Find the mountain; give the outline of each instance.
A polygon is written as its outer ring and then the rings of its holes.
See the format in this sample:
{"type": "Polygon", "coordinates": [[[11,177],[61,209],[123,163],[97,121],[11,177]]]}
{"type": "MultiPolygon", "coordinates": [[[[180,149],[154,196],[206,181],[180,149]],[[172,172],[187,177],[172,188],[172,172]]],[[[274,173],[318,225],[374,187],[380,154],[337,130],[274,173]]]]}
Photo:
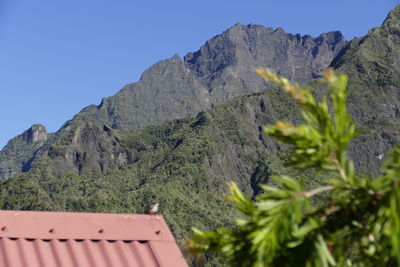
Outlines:
{"type": "MultiPolygon", "coordinates": [[[[204,182],[216,189],[208,189],[206,193],[213,195],[223,192],[224,185],[221,181],[236,180],[247,193],[253,196],[257,194],[259,178],[266,182],[271,174],[294,170],[283,168],[285,149],[262,133],[262,126],[271,123],[280,118],[287,118],[292,121],[300,121],[293,103],[278,89],[270,88],[260,92],[235,98],[222,105],[215,106],[198,114],[195,118],[180,119],[147,127],[141,130],[124,130],[114,129],[84,116],[86,109],[66,124],[50,138],[28,138],[30,130],[11,141],[6,147],[10,152],[17,142],[31,143],[35,140],[41,140],[36,147],[28,151],[35,151],[36,156],[30,161],[21,161],[23,166],[30,166],[31,170],[26,174],[11,179],[5,184],[12,184],[21,179],[37,179],[41,189],[45,184],[58,183],[57,177],[92,181],[92,176],[97,177],[95,183],[102,181],[111,188],[122,181],[136,184],[127,189],[131,194],[137,194],[137,188],[152,186],[158,188],[181,179],[187,179],[184,190],[200,188],[204,182]],[[120,178],[122,173],[130,178],[120,178]]],[[[394,144],[399,142],[399,91],[398,82],[400,71],[398,53],[400,49],[399,7],[390,13],[382,26],[371,30],[364,38],[352,40],[345,46],[331,64],[332,67],[349,74],[350,80],[349,108],[352,112],[352,117],[363,130],[362,134],[354,142],[350,151],[357,165],[365,171],[378,172],[385,153],[394,144]]],[[[236,25],[225,33],[210,40],[198,53],[198,58],[212,47],[211,43],[217,44],[219,38],[225,39],[232,30],[259,28],[261,26],[246,26],[236,25]]],[[[55,209],[74,209],[68,200],[61,206],[53,199],[55,209]]],[[[206,71],[197,66],[192,68],[205,77],[209,76],[206,71]]],[[[267,33],[276,34],[281,31],[263,28],[267,33]]],[[[51,200],[54,193],[49,189],[42,189],[49,194],[51,200]]],[[[261,78],[255,77],[255,83],[262,83],[261,78]]],[[[181,62],[176,56],[172,61],[181,62]]],[[[91,208],[80,204],[85,210],[91,208]]],[[[190,53],[186,58],[194,58],[190,53]]],[[[71,188],[78,186],[72,183],[71,188]]],[[[288,35],[291,39],[296,36],[288,35]]]]}
{"type": "Polygon", "coordinates": [[[194,115],[203,110],[225,102],[233,97],[257,92],[269,86],[264,81],[257,78],[252,70],[257,67],[265,66],[273,69],[292,80],[302,83],[306,83],[317,77],[343,47],[347,43],[340,31],[321,34],[318,38],[288,34],[280,28],[276,29],[267,28],[259,25],[243,25],[237,24],[223,33],[211,39],[196,52],[187,54],[182,60],[178,55],[166,60],[159,62],[144,72],[139,82],[128,85],[114,96],[104,99],[99,106],[88,106],[73,119],[90,118],[116,129],[134,129],[170,120],[194,115]]]}
{"type": "MultiPolygon", "coordinates": [[[[211,39],[196,52],[187,54],[183,60],[177,55],[169,59],[159,62],[144,72],[139,82],[127,85],[114,96],[103,99],[99,106],[94,105],[86,107],[60,129],[56,136],[60,136],[67,132],[67,127],[77,121],[89,119],[96,123],[98,128],[107,127],[117,129],[134,129],[188,116],[193,116],[203,110],[225,102],[234,97],[260,91],[269,86],[263,80],[258,78],[253,72],[254,68],[263,66],[271,68],[291,79],[303,83],[307,83],[320,74],[345,45],[346,41],[340,32],[331,32],[322,34],[316,38],[285,33],[281,28],[276,29],[268,28],[258,25],[244,25],[236,24],[223,33],[211,39]]],[[[34,161],[48,146],[47,145],[38,151],[38,147],[29,147],[21,146],[21,152],[14,145],[13,148],[18,156],[10,157],[8,147],[0,151],[0,178],[8,178],[16,173],[29,170],[30,166],[24,163],[34,161]]],[[[114,164],[121,165],[117,160],[109,158],[90,163],[90,168],[97,170],[103,170],[104,165],[114,164]]],[[[59,167],[63,170],[73,167],[79,172],[81,163],[71,163],[72,156],[59,167]]],[[[84,157],[80,151],[74,160],[80,162],[84,157]]]]}

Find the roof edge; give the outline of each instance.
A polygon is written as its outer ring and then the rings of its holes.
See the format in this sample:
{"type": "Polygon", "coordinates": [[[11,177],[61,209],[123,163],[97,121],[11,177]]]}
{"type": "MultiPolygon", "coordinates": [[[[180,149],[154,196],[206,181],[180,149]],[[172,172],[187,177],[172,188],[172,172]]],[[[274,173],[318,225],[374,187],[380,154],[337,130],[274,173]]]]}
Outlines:
{"type": "Polygon", "coordinates": [[[72,239],[111,240],[118,240],[131,241],[135,240],[142,241],[159,241],[176,242],[162,215],[128,214],[98,213],[64,212],[18,211],[4,210],[0,212],[0,237],[35,239],[72,239]]]}

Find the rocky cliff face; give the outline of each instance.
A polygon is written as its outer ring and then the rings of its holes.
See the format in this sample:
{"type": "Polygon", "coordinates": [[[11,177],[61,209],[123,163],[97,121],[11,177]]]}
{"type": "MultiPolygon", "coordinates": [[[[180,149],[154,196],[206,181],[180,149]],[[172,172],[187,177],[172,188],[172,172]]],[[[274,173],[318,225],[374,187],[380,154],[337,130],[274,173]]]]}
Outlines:
{"type": "Polygon", "coordinates": [[[17,173],[30,169],[31,160],[40,147],[42,147],[48,139],[50,135],[46,132],[46,128],[42,125],[36,124],[30,128],[19,135],[10,140],[4,148],[0,152],[0,178],[8,178],[17,173]]]}
{"type": "Polygon", "coordinates": [[[340,32],[331,32],[322,34],[316,38],[285,33],[282,28],[274,29],[268,28],[258,25],[243,25],[237,24],[225,32],[211,39],[196,52],[187,54],[183,60],[178,56],[159,62],[144,72],[139,82],[128,85],[114,96],[104,99],[99,106],[89,106],[75,116],[75,120],[90,118],[116,129],[134,129],[170,120],[194,115],[205,109],[222,103],[236,96],[257,92],[269,86],[251,71],[257,67],[269,67],[292,80],[302,83],[307,83],[320,74],[345,45],[346,41],[340,32]]]}
{"type": "Polygon", "coordinates": [[[221,34],[208,41],[198,52],[186,54],[184,60],[189,69],[208,87],[213,104],[219,104],[234,96],[253,93],[265,88],[267,86],[254,75],[253,69],[257,67],[266,67],[270,68],[294,81],[304,84],[319,76],[322,70],[327,67],[338,52],[342,49],[346,42],[340,32],[333,32],[322,34],[316,39],[308,35],[304,36],[288,34],[284,32],[282,28],[275,29],[267,28],[257,25],[242,25],[238,24],[221,34]]]}
{"type": "MultiPolygon", "coordinates": [[[[49,146],[43,148],[37,153],[44,161],[48,160],[52,161],[52,174],[66,173],[70,173],[82,175],[97,171],[105,173],[111,170],[117,169],[127,164],[130,160],[129,152],[122,148],[118,140],[107,126],[100,127],[95,123],[91,121],[82,121],[78,122],[68,122],[64,127],[62,131],[58,132],[49,146]]],[[[36,167],[36,160],[40,157],[35,157],[32,166],[36,167]]]]}
{"type": "Polygon", "coordinates": [[[31,144],[35,144],[39,145],[44,144],[45,141],[47,141],[47,135],[46,128],[42,125],[36,124],[34,125],[22,134],[22,139],[28,143],[31,144]]]}

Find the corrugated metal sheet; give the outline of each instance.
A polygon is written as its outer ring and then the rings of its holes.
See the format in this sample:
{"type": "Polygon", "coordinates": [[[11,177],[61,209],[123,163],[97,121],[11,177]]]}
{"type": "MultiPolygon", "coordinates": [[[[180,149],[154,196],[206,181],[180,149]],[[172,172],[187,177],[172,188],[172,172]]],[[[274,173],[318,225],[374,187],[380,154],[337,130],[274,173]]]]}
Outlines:
{"type": "Polygon", "coordinates": [[[0,211],[0,267],[29,266],[29,267],[80,266],[106,267],[115,266],[174,266],[178,267],[187,265],[179,249],[162,216],[158,215],[114,214],[70,213],[44,212],[16,211],[0,211]]]}

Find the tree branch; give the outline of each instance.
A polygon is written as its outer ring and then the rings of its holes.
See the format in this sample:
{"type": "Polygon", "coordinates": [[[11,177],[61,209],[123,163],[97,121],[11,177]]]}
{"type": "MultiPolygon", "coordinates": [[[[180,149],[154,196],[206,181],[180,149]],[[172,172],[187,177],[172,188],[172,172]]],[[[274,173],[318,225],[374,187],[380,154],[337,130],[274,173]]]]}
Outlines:
{"type": "Polygon", "coordinates": [[[334,189],[334,186],[322,186],[324,187],[319,187],[310,191],[306,192],[304,192],[304,196],[306,196],[308,198],[312,197],[312,196],[326,191],[330,191],[334,189]]]}

